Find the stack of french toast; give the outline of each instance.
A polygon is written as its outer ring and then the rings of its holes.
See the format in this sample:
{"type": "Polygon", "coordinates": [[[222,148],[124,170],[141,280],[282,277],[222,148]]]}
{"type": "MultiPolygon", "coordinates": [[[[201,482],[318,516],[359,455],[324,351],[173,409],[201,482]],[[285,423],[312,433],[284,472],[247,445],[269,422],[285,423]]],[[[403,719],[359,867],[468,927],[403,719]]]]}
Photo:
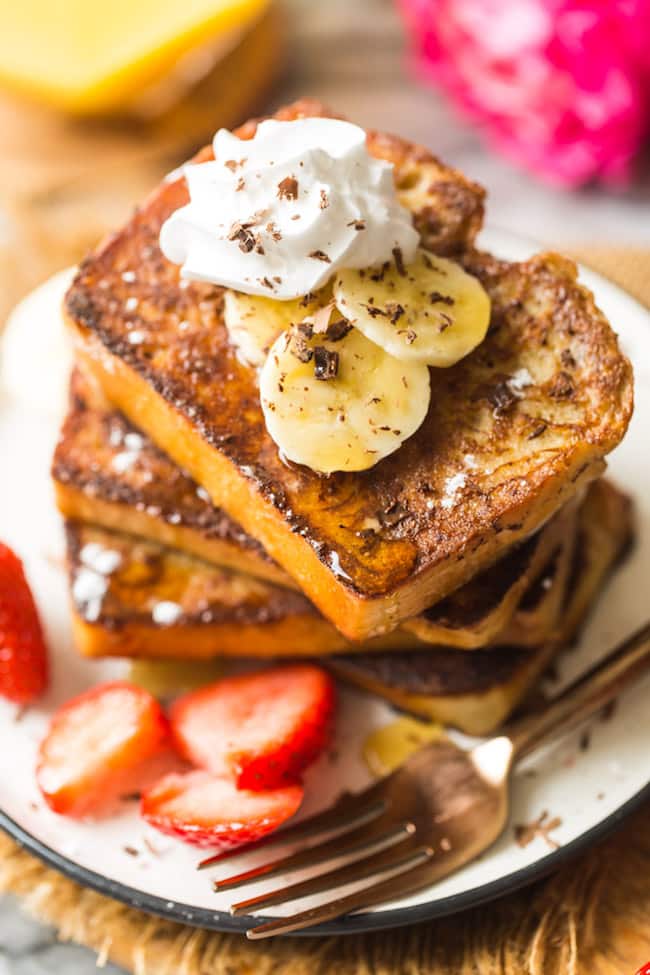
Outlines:
{"type": "MultiPolygon", "coordinates": [[[[497,728],[529,694],[560,652],[570,645],[634,532],[630,500],[603,475],[606,455],[622,440],[632,411],[632,372],[611,328],[569,261],[547,252],[524,263],[507,263],[475,248],[483,218],[484,192],[420,146],[372,131],[366,136],[369,155],[391,164],[399,205],[411,213],[426,271],[436,261],[478,281],[490,304],[484,337],[465,356],[430,371],[431,398],[415,431],[367,467],[344,460],[321,471],[293,457],[276,431],[275,403],[260,398],[259,365],[238,348],[224,311],[238,293],[183,270],[161,250],[161,228],[189,199],[184,174],[167,179],[125,225],[83,262],[65,300],[65,316],[76,346],[69,405],[52,466],[58,504],[65,519],[74,632],[79,652],[91,657],[203,660],[214,658],[317,659],[337,676],[406,710],[478,735],[497,728]]],[[[296,363],[317,389],[336,387],[348,332],[410,318],[406,298],[379,307],[371,293],[392,280],[414,283],[395,251],[393,268],[333,284],[335,297],[368,283],[367,314],[334,322],[314,347],[317,315],[291,341],[296,363]]],[[[462,297],[429,291],[432,307],[442,310],[441,341],[451,334],[462,297]]],[[[276,113],[281,122],[329,115],[319,104],[305,100],[276,113]]],[[[276,304],[270,295],[249,306],[248,318],[273,330],[276,304]]],[[[244,253],[262,246],[248,226],[239,224],[230,235],[244,253]]],[[[318,452],[321,426],[303,427],[304,458],[318,452]]],[[[282,181],[277,197],[293,202],[299,183],[282,181]]],[[[408,353],[418,338],[415,326],[401,329],[408,353]]],[[[236,134],[241,141],[254,138],[258,123],[249,123],[236,134]]],[[[405,378],[400,410],[415,409],[405,378]]],[[[213,158],[211,148],[195,157],[195,167],[213,158]]],[[[328,262],[326,243],[309,257],[328,262]]]]}

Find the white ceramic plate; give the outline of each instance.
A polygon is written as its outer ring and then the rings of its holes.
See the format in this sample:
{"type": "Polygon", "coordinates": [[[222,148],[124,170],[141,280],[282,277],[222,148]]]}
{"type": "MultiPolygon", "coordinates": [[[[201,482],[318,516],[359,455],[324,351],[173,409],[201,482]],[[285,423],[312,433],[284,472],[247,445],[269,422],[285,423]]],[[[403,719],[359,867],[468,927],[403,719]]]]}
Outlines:
{"type": "MultiPolygon", "coordinates": [[[[0,399],[0,534],[23,558],[43,615],[54,659],[52,688],[41,704],[17,720],[15,707],[0,699],[0,824],[29,849],[81,883],[146,910],[203,927],[230,930],[248,927],[251,919],[229,917],[227,896],[211,892],[211,875],[194,870],[200,855],[193,849],[160,836],[142,825],[134,808],[102,824],[76,823],[52,814],[39,798],[33,775],[35,751],[50,714],[63,701],[89,685],[124,672],[124,664],[80,661],[72,649],[62,557],[62,535],[47,474],[60,411],[35,394],[40,384],[21,362],[21,352],[14,341],[4,360],[12,391],[0,399]],[[127,846],[139,851],[136,857],[124,851],[127,846]],[[144,839],[152,843],[158,854],[152,854],[144,839]]],[[[532,757],[514,778],[512,823],[497,844],[480,859],[448,879],[401,902],[388,904],[370,913],[354,915],[319,930],[342,933],[394,926],[451,912],[490,899],[529,882],[554,867],[615,824],[650,792],[650,680],[626,693],[609,722],[594,722],[589,750],[581,750],[577,734],[532,757]],[[551,834],[560,847],[554,850],[540,837],[522,849],[514,840],[513,824],[530,822],[546,810],[562,822],[551,834]]],[[[637,409],[625,442],[611,457],[610,475],[636,498],[640,537],[632,556],[612,580],[590,621],[579,648],[562,661],[561,683],[570,680],[612,645],[647,619],[650,565],[650,314],[629,296],[603,278],[584,269],[581,275],[618,331],[636,370],[637,409]]],[[[393,720],[394,714],[386,705],[359,693],[343,691],[335,760],[325,759],[308,774],[306,813],[330,803],[344,787],[361,788],[370,777],[361,758],[361,746],[370,729],[393,720]]],[[[33,334],[22,346],[42,369],[53,391],[61,388],[60,373],[64,356],[52,354],[51,336],[33,334]]],[[[534,244],[500,232],[485,232],[482,243],[504,257],[523,260],[537,249],[534,244]]],[[[33,329],[44,328],[49,316],[38,314],[33,329]]],[[[59,278],[46,292],[47,302],[61,285],[59,278]]],[[[38,312],[42,293],[32,300],[31,313],[38,312]]]]}

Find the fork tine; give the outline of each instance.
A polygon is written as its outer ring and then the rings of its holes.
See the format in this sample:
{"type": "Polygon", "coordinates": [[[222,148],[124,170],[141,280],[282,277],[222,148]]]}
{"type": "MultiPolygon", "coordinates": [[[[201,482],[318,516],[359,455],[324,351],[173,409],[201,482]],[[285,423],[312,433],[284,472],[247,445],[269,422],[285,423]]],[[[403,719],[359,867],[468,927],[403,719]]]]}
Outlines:
{"type": "Polygon", "coordinates": [[[393,892],[391,881],[397,877],[413,872],[413,890],[418,886],[417,875],[421,872],[426,875],[426,871],[419,869],[428,863],[433,853],[430,847],[418,849],[378,871],[368,878],[368,883],[352,893],[343,897],[336,897],[317,907],[297,913],[285,918],[280,918],[267,922],[250,929],[246,932],[248,940],[258,940],[303,929],[336,918],[364,907],[370,899],[373,903],[391,899],[393,892]]]}
{"type": "MultiPolygon", "coordinates": [[[[213,889],[219,892],[236,888],[308,867],[343,856],[357,849],[379,842],[385,834],[384,832],[378,838],[376,830],[369,835],[366,828],[370,821],[381,827],[382,821],[374,816],[363,819],[360,823],[356,820],[338,830],[324,842],[319,834],[309,838],[309,842],[296,851],[265,862],[243,872],[213,881],[213,889]]],[[[374,812],[374,807],[369,812],[374,812]]]]}
{"type": "Polygon", "coordinates": [[[358,880],[377,872],[381,865],[376,862],[370,863],[370,857],[388,850],[415,835],[415,826],[411,823],[402,823],[394,825],[378,836],[353,845],[330,857],[327,862],[323,859],[320,865],[323,869],[316,875],[304,880],[239,902],[232,905],[230,911],[233,916],[312,895],[321,893],[349,882],[358,880]]]}
{"type": "Polygon", "coordinates": [[[376,788],[372,787],[354,796],[346,794],[332,806],[322,812],[313,815],[256,843],[251,843],[237,849],[216,854],[199,862],[196,869],[204,870],[226,860],[236,862],[237,857],[262,849],[269,849],[302,839],[310,841],[313,846],[323,833],[334,831],[342,835],[381,816],[389,807],[389,800],[383,797],[373,798],[376,788]]]}

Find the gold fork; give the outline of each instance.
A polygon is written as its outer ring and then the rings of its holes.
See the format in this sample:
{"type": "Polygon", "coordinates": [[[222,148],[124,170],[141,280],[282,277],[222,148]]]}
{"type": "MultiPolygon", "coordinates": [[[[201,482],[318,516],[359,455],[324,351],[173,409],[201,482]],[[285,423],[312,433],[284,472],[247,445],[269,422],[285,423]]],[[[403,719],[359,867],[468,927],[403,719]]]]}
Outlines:
{"type": "MultiPolygon", "coordinates": [[[[571,730],[606,705],[650,667],[650,623],[646,624],[546,706],[505,727],[503,734],[466,751],[444,738],[420,749],[394,773],[360,793],[344,796],[327,810],[282,831],[254,847],[268,849],[298,842],[298,849],[213,883],[219,892],[309,868],[313,874],[307,879],[232,904],[231,914],[247,914],[331,891],[342,891],[322,904],[249,928],[246,936],[252,940],[296,931],[403,896],[430,885],[459,869],[491,846],[503,831],[509,816],[509,787],[512,768],[521,758],[551,738],[571,730]]],[[[230,868],[240,852],[213,856],[199,863],[199,870],[227,861],[230,868]]]]}

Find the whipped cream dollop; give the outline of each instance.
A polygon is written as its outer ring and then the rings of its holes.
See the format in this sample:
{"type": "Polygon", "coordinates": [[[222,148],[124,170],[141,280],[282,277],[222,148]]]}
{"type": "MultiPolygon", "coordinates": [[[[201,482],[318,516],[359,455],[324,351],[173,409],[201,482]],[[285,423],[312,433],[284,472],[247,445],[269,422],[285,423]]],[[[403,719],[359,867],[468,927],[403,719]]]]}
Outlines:
{"type": "Polygon", "coordinates": [[[338,268],[364,268],[389,260],[397,248],[406,264],[412,260],[419,240],[410,212],[400,205],[394,188],[393,165],[368,154],[364,129],[345,121],[323,118],[308,118],[292,121],[264,120],[251,140],[241,140],[223,128],[214,136],[214,161],[186,165],[183,171],[189,188],[190,202],[173,213],[161,228],[160,243],[166,258],[182,266],[182,277],[214,283],[243,293],[285,300],[298,298],[323,286],[338,268]]]}

